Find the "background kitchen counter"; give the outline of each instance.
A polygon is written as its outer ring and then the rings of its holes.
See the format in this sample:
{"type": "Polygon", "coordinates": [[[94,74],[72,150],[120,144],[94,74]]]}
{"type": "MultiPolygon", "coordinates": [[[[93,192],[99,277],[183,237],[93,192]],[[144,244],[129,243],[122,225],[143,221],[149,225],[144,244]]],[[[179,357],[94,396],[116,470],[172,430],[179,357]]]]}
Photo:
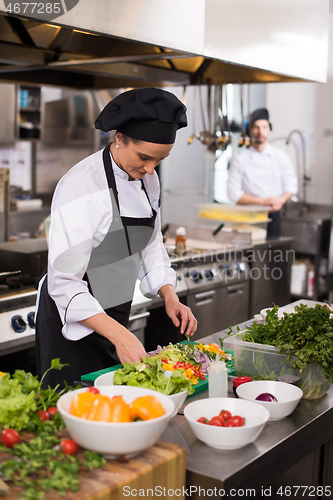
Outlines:
{"type": "MultiPolygon", "coordinates": [[[[256,488],[256,494],[245,493],[241,496],[261,498],[262,487],[273,486],[268,498],[284,498],[288,495],[286,491],[280,496],[274,494],[279,486],[292,488],[291,498],[309,498],[311,489],[304,493],[304,487],[328,486],[332,488],[333,482],[332,462],[333,456],[333,388],[331,384],[330,391],[319,400],[302,400],[297,408],[289,417],[277,422],[268,422],[255,442],[239,450],[215,450],[198,441],[187,424],[184,416],[178,415],[173,418],[161,439],[175,443],[187,449],[187,485],[201,487],[206,489],[223,488],[228,491],[233,488],[237,489],[256,488]],[[298,495],[292,486],[303,486],[298,495]]],[[[201,339],[203,343],[214,342],[226,335],[226,330],[201,339]]],[[[207,391],[196,394],[187,399],[188,403],[198,398],[208,397],[207,391]]],[[[250,322],[245,322],[238,325],[243,329],[250,322]]],[[[316,490],[314,490],[313,497],[317,498],[316,490]]],[[[201,498],[195,494],[191,498],[201,498]]],[[[209,498],[221,498],[213,495],[209,498]]],[[[228,397],[233,397],[231,392],[228,397]]]]}

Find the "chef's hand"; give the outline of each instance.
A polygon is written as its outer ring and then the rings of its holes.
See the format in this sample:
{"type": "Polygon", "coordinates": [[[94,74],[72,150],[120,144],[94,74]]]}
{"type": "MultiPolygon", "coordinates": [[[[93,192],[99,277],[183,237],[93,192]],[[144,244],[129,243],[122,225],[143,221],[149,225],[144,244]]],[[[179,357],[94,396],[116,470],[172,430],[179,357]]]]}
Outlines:
{"type": "Polygon", "coordinates": [[[197,329],[197,321],[192,312],[191,309],[178,301],[171,302],[167,302],[165,306],[167,315],[169,316],[175,326],[178,327],[180,326],[180,332],[188,336],[192,336],[197,329]]]}
{"type": "Polygon", "coordinates": [[[133,363],[131,362],[140,363],[147,355],[147,354],[142,344],[135,335],[125,328],[123,333],[115,338],[113,342],[116,348],[117,354],[122,364],[127,363],[133,363]]]}
{"type": "Polygon", "coordinates": [[[181,303],[172,286],[173,285],[163,285],[159,291],[159,295],[164,299],[166,312],[172,321],[175,326],[180,328],[181,333],[187,336],[192,336],[197,329],[197,321],[192,312],[190,308],[181,303]]]}
{"type": "Polygon", "coordinates": [[[283,197],[274,196],[264,199],[264,203],[262,204],[270,206],[270,211],[273,212],[278,211],[281,209],[285,202],[285,200],[283,197]]]}
{"type": "Polygon", "coordinates": [[[142,344],[135,335],[122,325],[106,314],[104,313],[100,313],[83,320],[82,323],[87,327],[105,337],[114,344],[118,356],[122,364],[125,363],[133,363],[131,362],[140,363],[147,355],[147,354],[142,344]]]}

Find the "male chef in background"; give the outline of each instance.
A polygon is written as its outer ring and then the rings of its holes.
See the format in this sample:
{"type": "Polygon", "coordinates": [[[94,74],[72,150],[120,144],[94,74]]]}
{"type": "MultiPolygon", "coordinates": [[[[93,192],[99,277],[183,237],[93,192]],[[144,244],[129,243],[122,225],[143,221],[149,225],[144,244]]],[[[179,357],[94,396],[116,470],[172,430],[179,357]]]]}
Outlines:
{"type": "Polygon", "coordinates": [[[249,204],[264,205],[269,207],[269,217],[273,220],[268,224],[267,237],[279,237],[281,232],[280,221],[280,210],[290,197],[297,194],[298,188],[298,181],[288,155],[279,149],[269,144],[268,139],[272,127],[269,121],[269,114],[267,108],[261,108],[256,110],[251,114],[249,122],[249,131],[251,139],[251,146],[241,152],[233,158],[230,164],[227,188],[230,201],[240,204],[249,204]]]}

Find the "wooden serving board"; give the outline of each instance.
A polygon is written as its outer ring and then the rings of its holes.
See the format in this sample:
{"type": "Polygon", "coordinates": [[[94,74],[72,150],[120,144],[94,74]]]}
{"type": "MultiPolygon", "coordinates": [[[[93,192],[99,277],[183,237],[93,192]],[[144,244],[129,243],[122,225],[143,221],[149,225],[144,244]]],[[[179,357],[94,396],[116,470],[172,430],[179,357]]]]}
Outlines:
{"type": "MultiPolygon", "coordinates": [[[[174,444],[161,441],[158,441],[155,445],[149,448],[136,457],[122,460],[108,460],[105,468],[79,473],[80,490],[76,492],[69,492],[63,497],[54,490],[46,491],[44,500],[121,500],[135,496],[155,498],[156,494],[152,495],[151,491],[161,491],[164,499],[175,499],[171,492],[179,488],[182,492],[185,487],[186,465],[186,450],[174,444]],[[150,488],[150,494],[146,493],[150,488]]],[[[10,486],[9,491],[3,494],[2,500],[18,500],[23,490],[17,487],[10,486]]],[[[12,457],[6,453],[0,453],[0,463],[12,457]]],[[[181,495],[176,496],[181,499],[185,497],[181,495]]],[[[83,453],[82,448],[78,453],[83,453]]]]}

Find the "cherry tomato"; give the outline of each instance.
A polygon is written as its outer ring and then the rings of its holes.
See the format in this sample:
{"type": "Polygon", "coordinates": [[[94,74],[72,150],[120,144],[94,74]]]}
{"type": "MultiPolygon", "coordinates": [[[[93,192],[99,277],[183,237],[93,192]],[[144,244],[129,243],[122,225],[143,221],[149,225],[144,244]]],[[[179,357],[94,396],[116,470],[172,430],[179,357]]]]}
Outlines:
{"type": "Polygon", "coordinates": [[[56,414],[58,410],[57,407],[50,407],[47,409],[47,413],[48,413],[50,418],[53,418],[55,414],[56,414]]]}
{"type": "Polygon", "coordinates": [[[40,421],[42,422],[50,419],[50,413],[49,415],[48,411],[39,410],[38,412],[37,410],[37,413],[39,416],[40,421]]]}
{"type": "Polygon", "coordinates": [[[222,417],[224,421],[228,420],[232,415],[230,411],[226,410],[221,410],[220,414],[218,415],[222,417]]]}
{"type": "Polygon", "coordinates": [[[198,422],[206,424],[209,424],[209,420],[205,417],[201,417],[196,421],[198,422]]]}
{"type": "Polygon", "coordinates": [[[11,448],[16,444],[20,443],[20,437],[19,433],[15,430],[10,428],[3,430],[1,436],[1,443],[5,446],[11,448]]]}
{"type": "Polygon", "coordinates": [[[238,427],[238,424],[230,418],[230,419],[227,420],[223,422],[222,426],[225,427],[238,427]]]}
{"type": "Polygon", "coordinates": [[[224,422],[223,420],[224,419],[219,416],[215,416],[211,418],[209,422],[209,425],[220,426],[222,426],[224,422]]]}
{"type": "Polygon", "coordinates": [[[88,387],[87,391],[92,393],[93,394],[99,394],[100,392],[98,388],[96,387],[88,387]]]}
{"type": "Polygon", "coordinates": [[[234,422],[238,425],[236,426],[244,426],[245,420],[244,422],[244,418],[238,415],[234,415],[236,416],[232,416],[229,420],[229,421],[233,421],[234,422]]]}
{"type": "Polygon", "coordinates": [[[68,455],[72,455],[76,454],[78,450],[78,446],[76,442],[70,439],[65,439],[60,442],[60,449],[62,452],[63,453],[68,455]]]}

